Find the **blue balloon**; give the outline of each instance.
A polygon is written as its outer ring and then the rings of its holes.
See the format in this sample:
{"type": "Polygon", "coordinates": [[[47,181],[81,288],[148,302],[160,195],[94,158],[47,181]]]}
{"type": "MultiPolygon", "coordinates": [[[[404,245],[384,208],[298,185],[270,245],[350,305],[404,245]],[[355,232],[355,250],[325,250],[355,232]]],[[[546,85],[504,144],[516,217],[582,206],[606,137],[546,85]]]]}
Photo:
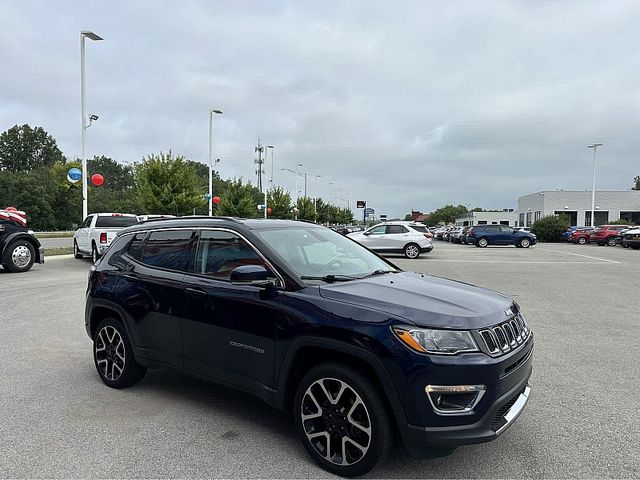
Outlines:
{"type": "Polygon", "coordinates": [[[80,169],[76,168],[70,168],[68,172],[68,179],[75,182],[76,181],[80,180],[82,176],[82,173],[80,169]]]}
{"type": "Polygon", "coordinates": [[[207,193],[203,195],[204,199],[209,200],[211,197],[212,196],[208,193],[207,193]]]}

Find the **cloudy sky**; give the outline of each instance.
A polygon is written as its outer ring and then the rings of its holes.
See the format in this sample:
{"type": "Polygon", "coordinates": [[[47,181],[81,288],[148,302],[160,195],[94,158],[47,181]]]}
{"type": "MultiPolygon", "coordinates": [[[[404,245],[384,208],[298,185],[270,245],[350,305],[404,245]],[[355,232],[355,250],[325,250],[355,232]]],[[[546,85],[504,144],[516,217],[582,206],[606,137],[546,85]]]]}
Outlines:
{"type": "Polygon", "coordinates": [[[223,177],[241,176],[255,182],[253,159],[257,138],[276,147],[274,182],[294,191],[294,175],[280,170],[301,163],[309,176],[308,193],[336,198],[365,199],[377,212],[400,217],[412,209],[429,211],[449,202],[489,208],[514,207],[517,196],[545,189],[591,189],[591,158],[587,143],[605,143],[598,155],[598,188],[627,190],[640,169],[640,1],[413,2],[364,0],[288,2],[283,1],[49,2],[0,0],[0,132],[16,124],[40,125],[50,132],[68,158],[80,157],[80,77],[79,30],[89,29],[106,38],[103,42],[87,42],[87,110],[101,117],[88,131],[87,155],[104,154],[122,162],[138,162],[144,155],[170,149],[193,160],[207,162],[209,107],[225,111],[214,123],[215,156],[221,158],[220,171],[223,177]]]}

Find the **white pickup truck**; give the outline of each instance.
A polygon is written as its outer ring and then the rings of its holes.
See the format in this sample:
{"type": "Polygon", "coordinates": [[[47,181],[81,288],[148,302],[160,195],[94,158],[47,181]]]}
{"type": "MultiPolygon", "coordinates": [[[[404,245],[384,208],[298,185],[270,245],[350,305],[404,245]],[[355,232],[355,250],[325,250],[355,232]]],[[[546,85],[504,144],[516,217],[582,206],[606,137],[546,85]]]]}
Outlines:
{"type": "Polygon", "coordinates": [[[136,215],[119,213],[98,213],[88,215],[78,229],[74,234],[73,250],[75,259],[79,259],[83,258],[85,254],[90,254],[95,263],[105,251],[120,230],[139,222],[136,215]]]}

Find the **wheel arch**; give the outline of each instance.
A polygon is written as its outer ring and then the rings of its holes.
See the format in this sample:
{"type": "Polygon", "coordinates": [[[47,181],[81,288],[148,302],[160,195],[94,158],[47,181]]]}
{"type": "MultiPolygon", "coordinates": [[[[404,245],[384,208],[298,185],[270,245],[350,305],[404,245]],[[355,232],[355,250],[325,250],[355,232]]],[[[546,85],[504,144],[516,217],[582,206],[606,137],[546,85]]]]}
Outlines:
{"type": "Polygon", "coordinates": [[[113,318],[121,323],[125,329],[134,349],[135,349],[135,338],[125,320],[126,316],[119,306],[112,304],[109,302],[97,302],[91,306],[87,320],[87,332],[92,339],[100,322],[106,318],[113,318]]]}
{"type": "Polygon", "coordinates": [[[401,433],[407,428],[406,416],[395,387],[383,364],[375,354],[367,350],[335,340],[331,340],[324,338],[308,337],[298,339],[289,347],[286,357],[283,362],[278,379],[278,393],[275,407],[285,410],[291,409],[298,384],[306,373],[315,366],[326,363],[340,363],[356,369],[370,380],[379,389],[389,413],[394,420],[401,433]]]}

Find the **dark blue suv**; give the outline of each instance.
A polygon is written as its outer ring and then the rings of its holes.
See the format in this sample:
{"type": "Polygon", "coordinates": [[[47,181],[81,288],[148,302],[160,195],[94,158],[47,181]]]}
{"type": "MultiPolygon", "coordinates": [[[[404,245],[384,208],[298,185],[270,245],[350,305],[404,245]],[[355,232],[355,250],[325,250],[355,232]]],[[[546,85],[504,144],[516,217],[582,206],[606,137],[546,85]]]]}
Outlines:
{"type": "Polygon", "coordinates": [[[512,227],[504,225],[477,225],[468,230],[467,235],[467,243],[473,244],[477,247],[485,248],[489,245],[514,245],[521,248],[527,248],[537,243],[536,235],[528,231],[515,229],[512,227]]]}
{"type": "Polygon", "coordinates": [[[385,459],[396,432],[410,454],[418,455],[433,446],[452,446],[493,440],[515,421],[529,398],[528,382],[532,367],[533,336],[516,302],[499,293],[428,275],[405,272],[354,241],[327,228],[308,223],[282,220],[246,220],[217,217],[187,217],[144,222],[122,231],[90,272],[85,313],[86,331],[93,341],[94,362],[102,382],[113,388],[128,387],[141,379],[147,368],[170,367],[197,374],[256,395],[274,407],[292,411],[300,438],[312,458],[322,467],[338,475],[355,476],[366,473],[385,459]]]}

